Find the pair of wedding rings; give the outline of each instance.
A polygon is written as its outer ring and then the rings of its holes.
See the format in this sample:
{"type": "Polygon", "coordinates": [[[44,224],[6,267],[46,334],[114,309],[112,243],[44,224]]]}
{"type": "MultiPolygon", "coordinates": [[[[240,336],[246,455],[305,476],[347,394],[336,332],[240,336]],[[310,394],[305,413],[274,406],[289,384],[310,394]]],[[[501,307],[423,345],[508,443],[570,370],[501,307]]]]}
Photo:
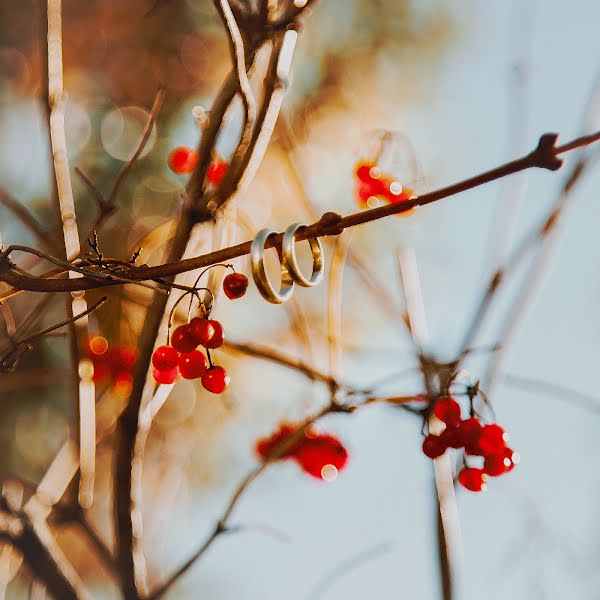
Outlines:
{"type": "Polygon", "coordinates": [[[296,284],[305,287],[312,287],[316,285],[322,280],[324,272],[324,260],[322,244],[318,238],[308,238],[312,255],[313,267],[311,277],[307,278],[301,271],[297,260],[295,249],[295,235],[298,230],[307,226],[299,223],[294,223],[286,229],[283,236],[280,259],[281,279],[279,290],[275,288],[266,273],[264,262],[265,245],[271,236],[277,235],[277,231],[267,228],[261,230],[252,241],[250,256],[252,271],[255,283],[262,296],[269,302],[275,304],[281,304],[287,301],[292,295],[296,284]]]}

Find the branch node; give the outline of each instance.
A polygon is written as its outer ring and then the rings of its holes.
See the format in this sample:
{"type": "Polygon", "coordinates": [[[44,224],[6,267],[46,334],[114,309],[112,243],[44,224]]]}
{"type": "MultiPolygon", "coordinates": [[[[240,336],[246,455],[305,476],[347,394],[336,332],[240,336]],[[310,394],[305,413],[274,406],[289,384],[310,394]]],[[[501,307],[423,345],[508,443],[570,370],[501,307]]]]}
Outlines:
{"type": "Polygon", "coordinates": [[[535,166],[553,171],[560,169],[565,161],[557,157],[557,148],[556,143],[558,138],[558,134],[552,133],[548,133],[541,136],[537,147],[530,155],[532,161],[535,166]]]}
{"type": "Polygon", "coordinates": [[[344,227],[340,223],[343,217],[339,214],[334,212],[325,212],[321,217],[321,218],[317,224],[318,227],[323,229],[326,235],[340,235],[344,231],[344,227]]]}

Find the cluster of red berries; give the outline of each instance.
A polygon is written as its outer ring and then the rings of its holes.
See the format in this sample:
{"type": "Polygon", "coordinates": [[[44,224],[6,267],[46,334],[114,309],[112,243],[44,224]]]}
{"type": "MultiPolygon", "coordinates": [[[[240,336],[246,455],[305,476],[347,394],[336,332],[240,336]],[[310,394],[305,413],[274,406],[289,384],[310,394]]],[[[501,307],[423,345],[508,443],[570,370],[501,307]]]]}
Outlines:
{"type": "Polygon", "coordinates": [[[440,435],[430,434],[426,436],[423,442],[423,453],[430,458],[434,459],[444,454],[448,448],[460,449],[464,448],[465,455],[472,457],[476,456],[484,458],[482,468],[477,468],[466,466],[461,470],[458,476],[459,483],[468,490],[476,492],[485,491],[487,487],[486,483],[488,476],[497,477],[511,471],[519,461],[519,455],[507,446],[508,436],[502,427],[497,424],[482,424],[479,418],[472,416],[464,421],[461,417],[461,405],[451,397],[445,397],[438,400],[434,408],[434,415],[447,426],[440,435]]]}
{"type": "Polygon", "coordinates": [[[131,392],[132,382],[132,371],[137,359],[137,351],[135,347],[118,344],[111,347],[106,338],[100,335],[96,335],[87,341],[87,354],[93,365],[93,380],[97,382],[109,381],[114,391],[120,395],[126,396],[131,392]]]}
{"type": "MultiPolygon", "coordinates": [[[[186,379],[200,379],[204,388],[213,393],[218,394],[223,393],[228,386],[230,380],[229,376],[223,367],[213,365],[208,350],[219,348],[224,342],[223,328],[220,322],[203,317],[195,317],[189,323],[176,327],[171,336],[170,345],[164,345],[155,349],[152,356],[153,374],[155,381],[162,384],[170,384],[175,382],[179,375],[186,379]],[[199,345],[207,349],[207,357],[198,349],[199,345]]],[[[244,295],[248,286],[248,279],[245,275],[235,272],[227,275],[223,281],[223,291],[229,299],[237,299],[244,295]]]]}
{"type": "MultiPolygon", "coordinates": [[[[358,163],[355,169],[357,201],[362,208],[372,208],[383,202],[394,204],[409,200],[413,195],[413,190],[403,186],[391,176],[383,172],[375,163],[362,161],[358,163]]],[[[406,215],[415,209],[410,210],[399,214],[406,215]]]]}
{"type": "Polygon", "coordinates": [[[348,459],[348,452],[339,439],[331,434],[319,433],[313,426],[305,427],[303,434],[298,434],[298,426],[290,423],[282,423],[277,431],[265,438],[258,440],[255,447],[257,455],[262,459],[274,458],[278,460],[291,459],[295,460],[302,470],[313,477],[327,481],[333,481],[339,472],[346,466],[348,459]],[[275,451],[276,457],[272,456],[275,451]]]}
{"type": "MultiPolygon", "coordinates": [[[[185,174],[193,172],[197,165],[199,158],[198,152],[195,149],[183,146],[174,148],[169,155],[168,162],[169,167],[175,174],[185,174]]],[[[207,180],[215,186],[219,185],[225,176],[228,168],[228,162],[217,160],[211,162],[207,171],[207,180]]]]}

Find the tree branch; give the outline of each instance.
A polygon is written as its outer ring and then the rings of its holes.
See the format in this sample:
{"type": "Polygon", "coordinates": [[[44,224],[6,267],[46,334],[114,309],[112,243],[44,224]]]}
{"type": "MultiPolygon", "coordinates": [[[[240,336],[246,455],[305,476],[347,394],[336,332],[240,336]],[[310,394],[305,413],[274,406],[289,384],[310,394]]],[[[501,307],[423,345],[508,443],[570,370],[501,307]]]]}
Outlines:
{"type": "MultiPolygon", "coordinates": [[[[558,168],[557,157],[561,154],[600,140],[600,132],[593,135],[581,137],[563,146],[548,145],[548,134],[541,137],[539,147],[523,158],[512,161],[486,172],[433,192],[396,204],[392,204],[358,212],[342,217],[335,213],[326,213],[317,221],[296,233],[296,241],[305,240],[312,237],[339,235],[345,228],[367,223],[392,215],[407,211],[413,208],[430,204],[520,171],[532,168],[545,168],[551,170],[558,168]]],[[[223,262],[249,254],[251,241],[243,243],[193,258],[176,261],[153,267],[138,267],[132,266],[130,271],[121,274],[134,281],[150,280],[159,277],[168,277],[223,262]]],[[[99,281],[89,280],[84,277],[77,280],[62,280],[38,278],[16,273],[5,265],[0,271],[0,280],[11,285],[17,290],[23,290],[40,292],[53,291],[70,291],[103,287],[120,284],[115,281],[99,281]]],[[[282,233],[269,239],[266,247],[272,247],[281,243],[282,233]]],[[[0,301],[13,294],[14,290],[0,296],[0,301]]]]}

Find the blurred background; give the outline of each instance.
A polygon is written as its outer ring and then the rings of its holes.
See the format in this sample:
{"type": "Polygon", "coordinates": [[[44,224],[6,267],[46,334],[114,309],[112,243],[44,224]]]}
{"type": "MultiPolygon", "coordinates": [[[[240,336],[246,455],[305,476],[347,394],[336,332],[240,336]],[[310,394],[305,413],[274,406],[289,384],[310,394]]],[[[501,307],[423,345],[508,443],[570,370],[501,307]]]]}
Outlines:
{"type": "MultiPolygon", "coordinates": [[[[353,169],[378,128],[397,132],[398,150],[392,165],[399,180],[423,193],[483,171],[534,148],[540,133],[558,131],[563,141],[600,128],[598,109],[583,119],[599,77],[598,1],[528,0],[486,3],[469,0],[321,0],[304,20],[282,113],[257,178],[236,202],[229,241],[244,241],[264,226],[280,229],[330,209],[345,214],[356,211],[353,169]]],[[[489,400],[523,460],[509,476],[493,481],[487,494],[458,493],[464,555],[459,574],[457,598],[599,598],[598,450],[600,326],[597,307],[600,299],[598,238],[600,175],[592,167],[577,187],[561,228],[551,268],[509,348],[489,400]],[[598,399],[588,403],[558,385],[598,399]]],[[[350,465],[330,484],[307,477],[292,462],[274,465],[248,489],[232,520],[244,530],[221,539],[170,592],[169,598],[220,600],[343,600],[440,597],[432,463],[421,454],[421,422],[410,414],[382,406],[325,419],[320,427],[339,436],[350,450],[350,465]]],[[[71,166],[81,168],[105,194],[135,146],[159,84],[168,86],[165,103],[146,149],[119,194],[119,209],[98,234],[104,254],[125,260],[142,244],[141,263],[159,264],[168,240],[178,195],[187,180],[168,170],[167,157],[173,146],[196,146],[200,133],[191,110],[198,105],[208,109],[230,65],[226,39],[211,3],[200,0],[65,1],[63,10],[67,135],[71,166]]],[[[384,391],[398,395],[422,392],[415,354],[401,317],[404,309],[396,255],[399,245],[413,249],[419,266],[430,335],[430,351],[443,361],[453,359],[490,271],[530,229],[542,223],[565,181],[566,171],[533,171],[444,200],[404,218],[392,217],[354,229],[351,244],[394,303],[372,294],[348,266],[343,287],[341,380],[360,387],[396,374],[384,391]]],[[[218,359],[232,375],[230,391],[214,397],[193,382],[179,382],[153,424],[146,456],[144,505],[145,549],[152,583],[158,583],[178,567],[210,532],[237,483],[256,463],[252,445],[284,419],[298,419],[327,400],[326,388],[282,367],[237,353],[218,352],[218,359]]],[[[51,164],[42,98],[45,56],[39,42],[43,26],[36,1],[0,2],[0,187],[27,206],[45,228],[57,227],[50,197],[51,164]]],[[[52,338],[37,345],[14,373],[0,375],[0,472],[36,483],[73,427],[66,341],[52,338]]],[[[328,371],[327,286],[299,291],[290,307],[267,306],[251,283],[249,295],[233,304],[218,298],[215,313],[230,340],[274,346],[328,371]]],[[[131,286],[111,291],[109,302],[90,317],[90,332],[106,338],[111,347],[134,349],[149,299],[148,290],[131,286]]],[[[70,526],[56,527],[59,542],[97,598],[118,597],[110,577],[70,526]]],[[[107,541],[112,531],[110,507],[112,436],[99,445],[93,522],[107,541]]],[[[496,303],[476,346],[491,347],[527,269],[515,274],[496,303]]],[[[0,241],[37,246],[37,242],[6,209],[0,206],[0,241]]],[[[79,228],[86,232],[97,208],[82,182],[73,177],[79,228]]],[[[10,302],[17,324],[40,298],[24,293],[10,302]]],[[[40,326],[60,321],[65,305],[58,296],[50,298],[40,326]]],[[[31,576],[24,569],[8,590],[8,598],[26,598],[31,576]]],[[[474,354],[467,367],[472,379],[484,376],[490,353],[474,354]]],[[[97,389],[118,403],[129,389],[99,380],[97,389]]],[[[237,130],[234,123],[218,143],[224,156],[234,148],[237,130]]],[[[48,266],[22,257],[18,263],[40,273],[48,266]]],[[[247,258],[235,260],[236,268],[249,274],[247,258]]],[[[196,252],[209,250],[208,242],[200,234],[196,252]]]]}

